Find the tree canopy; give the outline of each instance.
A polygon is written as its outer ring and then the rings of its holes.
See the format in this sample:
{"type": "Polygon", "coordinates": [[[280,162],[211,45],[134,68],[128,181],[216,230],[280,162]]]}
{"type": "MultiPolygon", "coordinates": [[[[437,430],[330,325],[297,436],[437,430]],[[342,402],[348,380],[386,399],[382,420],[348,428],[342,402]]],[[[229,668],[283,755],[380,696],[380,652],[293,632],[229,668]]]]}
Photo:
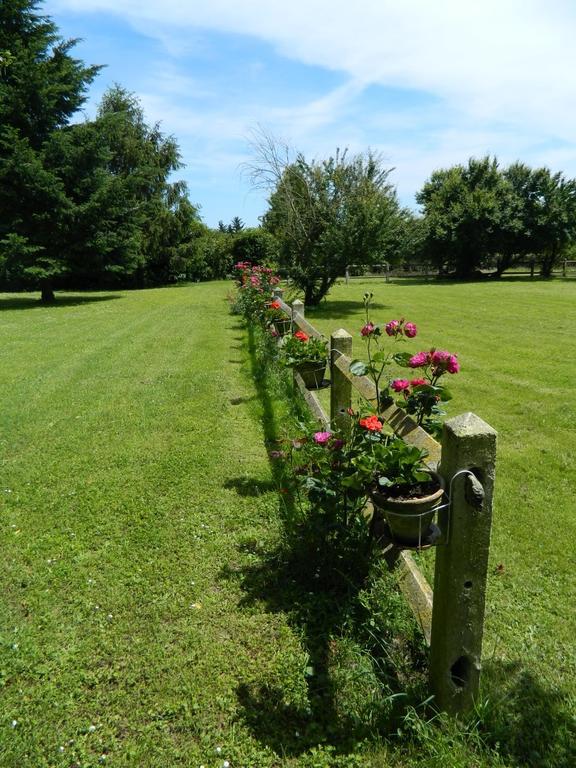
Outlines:
{"type": "Polygon", "coordinates": [[[487,157],[481,159],[471,158],[466,166],[460,165],[434,172],[417,196],[417,200],[423,208],[425,232],[424,250],[429,258],[434,261],[442,273],[465,279],[473,278],[483,269],[493,268],[496,277],[517,262],[529,258],[539,263],[542,276],[549,276],[554,265],[576,236],[576,182],[546,168],[532,169],[519,162],[501,170],[495,158],[487,157]]]}
{"type": "Polygon", "coordinates": [[[306,304],[315,305],[323,298],[338,277],[343,275],[347,264],[358,262],[365,264],[397,260],[397,247],[402,234],[403,216],[394,189],[388,179],[392,169],[385,168],[380,156],[370,152],[353,156],[344,151],[321,161],[308,161],[301,153],[292,161],[272,139],[265,137],[259,146],[257,159],[252,171],[252,178],[269,189],[268,209],[263,217],[263,227],[275,236],[279,246],[278,264],[297,286],[304,291],[306,304]]]}
{"type": "Polygon", "coordinates": [[[75,40],[62,41],[53,22],[37,13],[36,0],[5,0],[0,7],[0,281],[8,288],[41,288],[44,300],[53,300],[55,287],[90,287],[167,282],[180,272],[201,229],[197,209],[188,201],[186,185],[168,180],[180,166],[179,149],[174,139],[163,135],[158,124],[148,126],[137,98],[117,84],[105,93],[94,120],[72,122],[99,67],[86,65],[69,55],[75,40]]]}

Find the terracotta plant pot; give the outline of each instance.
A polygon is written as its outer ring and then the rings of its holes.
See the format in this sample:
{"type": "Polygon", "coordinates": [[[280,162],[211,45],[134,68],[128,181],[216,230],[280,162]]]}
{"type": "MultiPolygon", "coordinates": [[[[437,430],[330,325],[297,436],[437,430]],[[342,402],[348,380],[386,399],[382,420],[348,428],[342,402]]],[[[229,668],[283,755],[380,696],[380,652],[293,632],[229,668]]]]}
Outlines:
{"type": "Polygon", "coordinates": [[[437,482],[438,489],[424,496],[409,498],[396,498],[386,495],[386,489],[377,490],[373,487],[370,491],[370,496],[375,509],[375,514],[379,512],[387,523],[393,542],[399,546],[414,547],[419,547],[426,541],[431,531],[431,525],[437,509],[441,503],[445,485],[443,478],[435,472],[430,472],[431,478],[437,482]]]}
{"type": "Polygon", "coordinates": [[[308,389],[315,389],[320,388],[324,380],[326,368],[326,361],[322,363],[313,362],[305,363],[295,366],[295,370],[299,373],[308,389]]]}

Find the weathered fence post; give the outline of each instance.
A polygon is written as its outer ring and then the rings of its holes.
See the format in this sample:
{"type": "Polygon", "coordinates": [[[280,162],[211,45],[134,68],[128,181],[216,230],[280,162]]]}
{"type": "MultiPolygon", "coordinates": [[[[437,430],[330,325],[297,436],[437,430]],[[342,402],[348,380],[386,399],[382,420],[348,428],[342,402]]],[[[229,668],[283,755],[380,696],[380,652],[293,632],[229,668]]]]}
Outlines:
{"type": "Polygon", "coordinates": [[[274,287],[272,291],[272,292],[274,299],[282,299],[284,291],[281,287],[274,287]]]}
{"type": "Polygon", "coordinates": [[[440,512],[440,526],[447,540],[437,548],[436,555],[430,662],[430,687],[437,707],[452,714],[464,713],[473,707],[479,686],[488,560],[491,528],[496,449],[496,432],[480,418],[470,412],[446,421],[444,426],[440,472],[446,480],[451,493],[451,505],[440,512]]]}
{"type": "Polygon", "coordinates": [[[303,302],[297,299],[292,302],[292,319],[298,314],[303,318],[305,317],[305,306],[303,302]]]}
{"type": "Polygon", "coordinates": [[[346,430],[350,427],[350,417],[347,411],[351,406],[352,398],[352,384],[334,364],[339,355],[352,356],[352,336],[342,328],[332,334],[330,338],[330,359],[331,377],[330,400],[330,421],[333,427],[346,430]]]}

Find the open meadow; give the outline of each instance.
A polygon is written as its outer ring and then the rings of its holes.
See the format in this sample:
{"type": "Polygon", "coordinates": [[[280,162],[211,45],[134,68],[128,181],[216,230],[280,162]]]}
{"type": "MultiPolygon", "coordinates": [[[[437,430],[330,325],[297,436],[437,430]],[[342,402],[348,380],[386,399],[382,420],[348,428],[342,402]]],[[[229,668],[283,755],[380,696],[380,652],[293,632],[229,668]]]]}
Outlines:
{"type": "MultiPolygon", "coordinates": [[[[394,696],[382,699],[371,659],[348,627],[331,626],[329,676],[319,680],[309,643],[311,614],[299,609],[304,601],[327,612],[315,590],[298,592],[295,575],[278,571],[271,589],[262,575],[281,539],[281,499],[268,456],[271,435],[282,435],[288,410],[278,394],[263,399],[263,382],[254,381],[254,348],[239,318],[228,314],[229,282],[120,293],[60,294],[56,306],[42,307],[34,295],[0,295],[0,548],[0,766],[63,767],[113,766],[229,768],[407,766],[571,768],[576,762],[576,577],[574,361],[576,357],[576,280],[535,281],[510,279],[495,283],[443,284],[374,280],[338,284],[319,308],[307,311],[307,318],[326,335],[341,326],[354,334],[356,353],[361,353],[362,293],[374,291],[376,322],[403,316],[419,325],[420,333],[409,345],[415,352],[435,344],[458,354],[463,369],[451,383],[450,415],[472,410],[500,433],[481,702],[474,724],[429,726],[412,707],[396,722],[390,714],[394,696]],[[389,732],[376,733],[387,705],[389,732]]],[[[394,597],[383,597],[382,615],[395,612],[402,627],[408,622],[394,597]]],[[[430,575],[431,557],[422,557],[430,575]]],[[[376,592],[364,596],[373,605],[376,592]]]]}

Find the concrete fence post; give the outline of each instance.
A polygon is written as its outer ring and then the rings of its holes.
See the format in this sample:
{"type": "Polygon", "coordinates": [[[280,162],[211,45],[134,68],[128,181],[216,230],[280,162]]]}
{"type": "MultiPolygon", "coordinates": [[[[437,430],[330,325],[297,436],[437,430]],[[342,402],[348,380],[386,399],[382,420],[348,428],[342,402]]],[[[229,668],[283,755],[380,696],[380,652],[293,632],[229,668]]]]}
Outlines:
{"type": "Polygon", "coordinates": [[[284,290],[280,287],[274,287],[272,291],[272,296],[273,294],[274,299],[282,299],[283,297],[284,290]]]}
{"type": "Polygon", "coordinates": [[[330,338],[330,359],[331,377],[330,400],[330,420],[333,427],[344,430],[350,429],[350,417],[347,411],[351,407],[352,399],[352,384],[335,365],[335,361],[340,354],[351,358],[352,352],[352,336],[342,328],[332,334],[330,338]]]}
{"type": "Polygon", "coordinates": [[[305,316],[305,306],[303,302],[297,299],[292,302],[292,317],[293,319],[296,315],[300,315],[303,319],[305,316]]]}
{"type": "Polygon", "coordinates": [[[470,412],[446,421],[444,427],[439,471],[445,479],[451,494],[450,508],[441,509],[439,524],[444,536],[444,543],[437,547],[436,556],[430,654],[430,687],[437,708],[454,715],[471,711],[479,688],[487,574],[492,515],[492,506],[496,453],[496,432],[480,418],[470,412]]]}

